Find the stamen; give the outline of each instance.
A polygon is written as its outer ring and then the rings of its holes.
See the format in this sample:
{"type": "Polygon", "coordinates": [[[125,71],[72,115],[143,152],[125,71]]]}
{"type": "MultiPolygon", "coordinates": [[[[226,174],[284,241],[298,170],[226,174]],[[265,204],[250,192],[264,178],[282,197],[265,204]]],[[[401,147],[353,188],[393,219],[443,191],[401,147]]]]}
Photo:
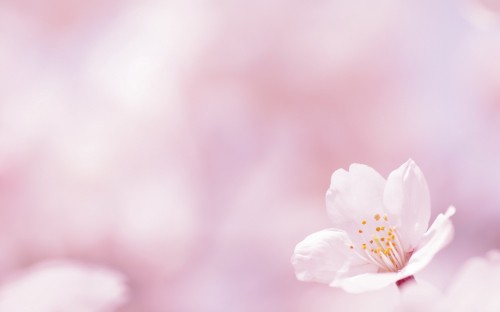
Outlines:
{"type": "MultiPolygon", "coordinates": [[[[382,225],[375,227],[364,227],[358,229],[358,233],[360,234],[360,240],[359,245],[352,245],[348,248],[353,249],[353,252],[361,258],[378,266],[382,272],[396,272],[403,268],[407,260],[406,259],[407,255],[405,254],[399,239],[397,229],[388,222],[388,218],[386,214],[382,216],[378,213],[373,216],[376,221],[382,221],[382,225]],[[387,233],[385,231],[387,227],[387,233]]],[[[363,219],[359,222],[363,225],[367,225],[368,223],[367,219],[363,219]]]]}

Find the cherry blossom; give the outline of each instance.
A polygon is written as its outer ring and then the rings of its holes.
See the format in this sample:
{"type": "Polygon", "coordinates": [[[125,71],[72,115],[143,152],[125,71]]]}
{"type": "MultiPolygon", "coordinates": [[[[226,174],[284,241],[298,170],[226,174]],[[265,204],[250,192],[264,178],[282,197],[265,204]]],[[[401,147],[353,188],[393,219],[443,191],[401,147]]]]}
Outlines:
{"type": "Polygon", "coordinates": [[[298,280],[325,283],[333,287],[339,287],[348,292],[357,293],[378,289],[393,284],[413,280],[413,275],[426,266],[437,252],[450,242],[453,235],[453,226],[449,218],[455,213],[455,208],[451,207],[443,214],[439,214],[432,225],[428,228],[430,216],[430,197],[426,181],[419,167],[411,159],[392,172],[386,180],[371,167],[360,164],[352,164],[348,171],[341,169],[335,171],[332,176],[331,183],[326,195],[327,211],[334,227],[311,234],[296,246],[292,260],[298,280]]]}

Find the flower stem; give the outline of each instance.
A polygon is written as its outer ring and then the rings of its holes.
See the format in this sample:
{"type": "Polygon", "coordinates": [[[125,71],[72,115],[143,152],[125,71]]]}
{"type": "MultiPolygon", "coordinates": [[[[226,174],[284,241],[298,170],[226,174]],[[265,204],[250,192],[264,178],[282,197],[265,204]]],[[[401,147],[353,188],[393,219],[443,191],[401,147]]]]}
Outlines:
{"type": "Polygon", "coordinates": [[[414,275],[410,275],[410,276],[404,278],[400,280],[396,281],[396,284],[400,290],[401,290],[404,285],[408,285],[409,284],[414,283],[416,282],[414,277],[412,276],[414,275]]]}

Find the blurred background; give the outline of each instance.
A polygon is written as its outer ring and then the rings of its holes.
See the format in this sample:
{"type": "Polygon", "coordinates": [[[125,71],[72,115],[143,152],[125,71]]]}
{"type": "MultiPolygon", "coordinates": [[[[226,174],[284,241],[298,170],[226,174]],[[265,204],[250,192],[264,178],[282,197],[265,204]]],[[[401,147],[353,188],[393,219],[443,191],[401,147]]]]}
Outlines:
{"type": "Polygon", "coordinates": [[[84,0],[1,0],[0,5],[0,282],[8,283],[4,277],[47,260],[59,259],[106,267],[125,276],[128,299],[118,308],[94,311],[140,312],[216,312],[220,311],[299,312],[386,310],[395,300],[396,288],[354,297],[327,286],[297,282],[289,259],[296,244],[310,233],[329,227],[323,198],[333,171],[354,162],[369,164],[384,176],[412,157],[427,177],[433,205],[433,217],[451,205],[457,206],[455,239],[418,277],[443,289],[464,260],[500,246],[500,0],[399,1],[323,0],[228,1],[84,0]]]}

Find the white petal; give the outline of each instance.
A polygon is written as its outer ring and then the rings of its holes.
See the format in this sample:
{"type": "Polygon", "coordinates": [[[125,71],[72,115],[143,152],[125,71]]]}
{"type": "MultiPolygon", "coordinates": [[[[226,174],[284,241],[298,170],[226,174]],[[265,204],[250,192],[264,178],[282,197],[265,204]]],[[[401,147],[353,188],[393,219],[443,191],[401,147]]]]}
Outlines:
{"type": "Polygon", "coordinates": [[[377,290],[388,286],[403,278],[408,276],[401,273],[400,272],[396,273],[389,272],[387,273],[369,273],[357,275],[349,278],[339,279],[331,283],[330,286],[339,287],[350,293],[360,293],[364,292],[377,290]]]}
{"type": "Polygon", "coordinates": [[[397,281],[414,274],[428,264],[436,253],[442,248],[451,240],[453,233],[453,227],[449,218],[454,214],[455,210],[452,206],[447,211],[445,215],[441,214],[437,217],[430,229],[424,235],[424,243],[412,256],[408,264],[400,272],[394,273],[378,273],[364,274],[335,281],[333,286],[337,286],[343,288],[346,292],[358,293],[380,289],[396,282],[397,281]]]}
{"type": "Polygon", "coordinates": [[[336,170],[332,175],[330,188],[328,190],[326,196],[327,212],[335,227],[346,230],[351,236],[351,238],[355,238],[355,234],[359,228],[363,219],[371,219],[377,213],[382,213],[382,198],[385,182],[384,178],[372,168],[368,166],[359,164],[352,164],[348,172],[342,169],[336,170]]]}
{"type": "Polygon", "coordinates": [[[352,243],[344,231],[332,229],[329,229],[311,234],[296,246],[292,260],[297,278],[302,281],[313,281],[323,283],[329,283],[341,277],[350,276],[361,273],[372,272],[376,270],[376,266],[370,263],[367,263],[359,258],[350,247],[352,243]]]}
{"type": "Polygon", "coordinates": [[[383,197],[384,207],[392,225],[397,226],[398,230],[403,246],[406,251],[411,251],[417,246],[422,236],[428,227],[430,216],[430,197],[426,181],[419,167],[411,159],[390,174],[386,184],[383,197]]]}
{"type": "Polygon", "coordinates": [[[0,311],[29,312],[33,311],[42,312],[65,311],[80,312],[112,312],[125,301],[125,292],[126,288],[121,274],[107,269],[84,266],[75,263],[59,261],[42,263],[15,276],[4,284],[0,289],[0,311]]]}
{"type": "Polygon", "coordinates": [[[455,207],[449,207],[444,215],[443,214],[439,214],[434,222],[427,232],[424,235],[421,243],[411,257],[407,265],[403,270],[411,275],[414,274],[423,268],[431,261],[435,254],[447,245],[452,239],[454,231],[453,224],[449,218],[455,214],[455,207]]]}

